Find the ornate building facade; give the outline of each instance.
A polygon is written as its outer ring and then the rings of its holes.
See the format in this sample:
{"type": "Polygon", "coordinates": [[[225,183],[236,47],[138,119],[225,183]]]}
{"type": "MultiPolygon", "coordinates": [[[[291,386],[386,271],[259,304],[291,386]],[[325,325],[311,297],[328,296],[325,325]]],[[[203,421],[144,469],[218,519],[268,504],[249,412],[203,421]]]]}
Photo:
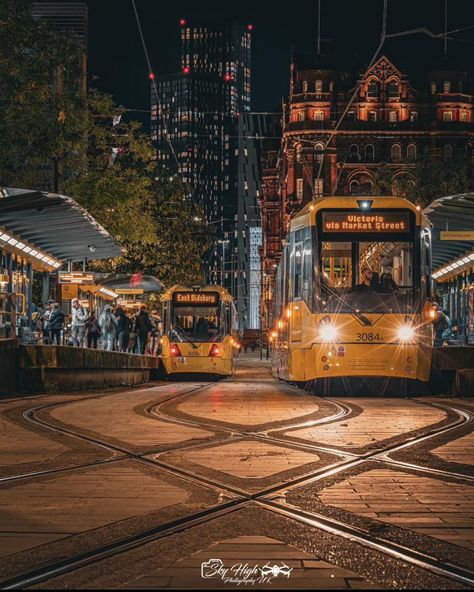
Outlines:
{"type": "Polygon", "coordinates": [[[268,146],[262,157],[262,192],[260,203],[263,233],[263,245],[261,250],[263,277],[261,311],[263,328],[270,312],[275,273],[290,218],[309,201],[325,196],[338,195],[364,195],[381,193],[381,183],[385,183],[385,193],[402,194],[410,184],[410,172],[421,160],[449,162],[459,158],[467,159],[472,172],[474,129],[472,84],[468,72],[455,69],[423,69],[402,71],[387,56],[381,56],[361,78],[355,70],[348,71],[333,59],[295,57],[291,63],[290,94],[283,106],[281,141],[268,146]]]}

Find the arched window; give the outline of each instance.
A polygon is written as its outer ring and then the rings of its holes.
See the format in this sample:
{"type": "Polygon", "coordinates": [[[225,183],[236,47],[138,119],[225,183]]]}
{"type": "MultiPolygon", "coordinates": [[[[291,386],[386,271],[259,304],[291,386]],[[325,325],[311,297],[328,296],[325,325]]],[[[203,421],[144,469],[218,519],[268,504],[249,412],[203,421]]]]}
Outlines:
{"type": "Polygon", "coordinates": [[[453,147],[451,144],[447,144],[443,146],[443,158],[446,159],[451,159],[453,156],[453,147]]]}
{"type": "Polygon", "coordinates": [[[375,160],[375,150],[373,144],[369,144],[365,146],[365,161],[368,162],[374,162],[375,160]]]}
{"type": "Polygon", "coordinates": [[[301,162],[303,148],[301,144],[297,144],[295,148],[296,161],[299,162],[301,162]]]}
{"type": "Polygon", "coordinates": [[[417,152],[416,145],[414,144],[409,144],[407,148],[407,159],[409,162],[413,162],[416,160],[417,156],[417,152]]]}
{"type": "Polygon", "coordinates": [[[314,147],[314,161],[320,163],[323,157],[324,145],[321,143],[317,143],[314,147]]]}
{"type": "Polygon", "coordinates": [[[391,161],[394,162],[400,162],[401,160],[401,148],[400,144],[393,144],[391,148],[391,161]]]}
{"type": "Polygon", "coordinates": [[[356,180],[352,180],[350,183],[349,190],[351,195],[355,195],[359,193],[359,182],[356,180]]]}
{"type": "Polygon", "coordinates": [[[398,82],[394,81],[393,81],[389,83],[388,88],[388,94],[389,98],[397,98],[399,95],[399,86],[398,82]]]}
{"type": "Polygon", "coordinates": [[[362,185],[360,189],[360,193],[364,195],[372,195],[373,191],[373,182],[370,180],[366,180],[366,181],[362,183],[362,185]]]}
{"type": "Polygon", "coordinates": [[[373,80],[371,80],[368,85],[367,93],[367,97],[378,97],[379,95],[379,85],[377,81],[373,80]]]}
{"type": "Polygon", "coordinates": [[[360,161],[359,147],[355,144],[352,144],[349,149],[349,153],[348,158],[349,162],[356,162],[360,161]]]}

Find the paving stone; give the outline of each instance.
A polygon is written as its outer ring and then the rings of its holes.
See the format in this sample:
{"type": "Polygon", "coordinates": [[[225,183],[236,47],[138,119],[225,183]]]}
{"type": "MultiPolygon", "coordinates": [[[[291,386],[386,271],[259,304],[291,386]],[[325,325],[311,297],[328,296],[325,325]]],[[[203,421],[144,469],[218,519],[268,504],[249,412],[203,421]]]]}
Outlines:
{"type": "Polygon", "coordinates": [[[402,472],[383,469],[378,469],[366,472],[341,482],[326,488],[319,492],[318,496],[323,503],[364,516],[412,530],[433,537],[442,539],[469,549],[474,549],[474,487],[451,482],[445,482],[402,472]],[[356,485],[367,508],[354,508],[350,500],[352,496],[352,487],[356,485]],[[373,495],[373,490],[379,488],[379,494],[373,495]],[[431,491],[429,496],[424,494],[431,491]],[[452,504],[459,502],[457,506],[452,504]]]}
{"type": "Polygon", "coordinates": [[[309,453],[298,450],[277,445],[271,445],[264,442],[248,440],[181,452],[177,453],[182,459],[241,478],[262,478],[306,464],[318,461],[320,457],[314,453],[309,453]]]}
{"type": "Polygon", "coordinates": [[[439,422],[446,418],[446,413],[442,410],[422,405],[403,399],[361,399],[341,399],[341,402],[357,405],[362,408],[362,414],[352,418],[344,418],[337,422],[296,430],[287,431],[286,435],[335,447],[357,448],[383,441],[403,433],[422,428],[439,422]]]}
{"type": "Polygon", "coordinates": [[[126,589],[155,589],[159,588],[182,589],[215,589],[232,588],[259,589],[263,588],[284,589],[349,589],[360,583],[362,589],[380,589],[351,571],[334,566],[312,554],[307,553],[273,538],[263,537],[241,536],[216,543],[204,550],[182,559],[167,567],[148,573],[122,587],[126,589]],[[246,565],[250,568],[257,566],[262,569],[266,564],[293,567],[288,578],[281,574],[266,583],[246,584],[234,584],[226,583],[219,577],[201,578],[201,564],[210,559],[221,559],[231,575],[232,566],[246,565]]]}
{"type": "Polygon", "coordinates": [[[446,461],[463,464],[474,465],[474,432],[467,435],[449,442],[431,451],[436,456],[446,461]]]}

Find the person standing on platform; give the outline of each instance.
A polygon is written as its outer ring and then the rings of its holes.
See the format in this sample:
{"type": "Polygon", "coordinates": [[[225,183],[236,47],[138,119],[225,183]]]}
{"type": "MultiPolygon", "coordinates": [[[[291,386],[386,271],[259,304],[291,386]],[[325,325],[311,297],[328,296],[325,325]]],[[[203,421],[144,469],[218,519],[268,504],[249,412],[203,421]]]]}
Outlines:
{"type": "Polygon", "coordinates": [[[137,315],[135,321],[135,325],[138,336],[138,350],[140,354],[144,355],[146,348],[149,334],[153,328],[149,315],[145,305],[141,305],[140,310],[137,315]]]}
{"type": "Polygon", "coordinates": [[[51,343],[53,346],[56,339],[57,345],[61,345],[61,332],[63,328],[65,319],[64,313],[61,309],[59,303],[54,303],[52,311],[49,320],[50,331],[51,339],[51,343]]]}
{"type": "Polygon", "coordinates": [[[132,323],[131,319],[127,316],[124,310],[120,307],[118,307],[115,312],[115,314],[117,321],[117,331],[118,351],[122,352],[126,352],[127,350],[130,337],[130,333],[132,328],[132,323]]]}
{"type": "Polygon", "coordinates": [[[87,310],[82,306],[77,298],[72,299],[72,321],[71,325],[72,339],[72,345],[82,347],[83,345],[85,333],[85,324],[88,317],[87,310]]]}
{"type": "Polygon", "coordinates": [[[90,348],[97,349],[98,337],[100,336],[101,332],[98,319],[94,310],[92,310],[89,318],[86,322],[87,336],[87,347],[90,348]]]}
{"type": "Polygon", "coordinates": [[[118,322],[116,317],[113,313],[110,305],[106,305],[102,313],[99,318],[99,324],[103,338],[104,348],[107,351],[113,351],[115,342],[117,328],[118,322]]]}
{"type": "Polygon", "coordinates": [[[53,300],[49,300],[46,305],[44,310],[40,318],[42,325],[43,344],[51,344],[52,340],[50,324],[50,317],[52,313],[53,309],[54,302],[53,300]]]}

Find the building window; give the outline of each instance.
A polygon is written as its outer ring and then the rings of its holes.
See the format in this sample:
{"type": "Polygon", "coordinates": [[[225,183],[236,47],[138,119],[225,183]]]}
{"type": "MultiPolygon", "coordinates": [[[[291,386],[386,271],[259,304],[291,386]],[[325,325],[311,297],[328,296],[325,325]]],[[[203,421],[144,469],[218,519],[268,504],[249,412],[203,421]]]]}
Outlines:
{"type": "Polygon", "coordinates": [[[417,122],[418,120],[418,112],[416,111],[410,111],[410,122],[417,122]]]}
{"type": "Polygon", "coordinates": [[[315,89],[317,93],[321,93],[323,90],[323,81],[321,80],[316,80],[315,83],[315,89]]]}
{"type": "Polygon", "coordinates": [[[314,181],[314,198],[318,198],[323,197],[323,179],[321,178],[316,178],[314,181]]]}
{"type": "Polygon", "coordinates": [[[375,160],[375,150],[373,144],[369,144],[365,146],[365,161],[368,162],[374,162],[375,160]]]}
{"type": "Polygon", "coordinates": [[[324,119],[324,112],[320,110],[318,110],[313,112],[314,120],[321,121],[324,119]]]}
{"type": "Polygon", "coordinates": [[[391,123],[393,123],[397,122],[397,111],[391,110],[393,111],[389,111],[389,122],[391,123]]]}
{"type": "Polygon", "coordinates": [[[360,161],[359,147],[355,144],[352,144],[349,149],[349,153],[348,158],[349,162],[356,162],[360,161]]]}
{"type": "Polygon", "coordinates": [[[435,94],[437,91],[437,87],[436,82],[432,81],[430,84],[431,94],[435,94]]]}
{"type": "Polygon", "coordinates": [[[469,120],[469,113],[466,111],[461,111],[460,118],[460,120],[464,122],[468,122],[469,120]]]}
{"type": "Polygon", "coordinates": [[[447,144],[443,146],[443,158],[446,159],[451,159],[453,156],[453,147],[451,144],[447,144]]]}
{"type": "Polygon", "coordinates": [[[443,111],[443,121],[452,121],[453,119],[453,112],[451,111],[443,111]]]}
{"type": "Polygon", "coordinates": [[[305,120],[305,115],[304,111],[299,111],[297,115],[298,121],[300,121],[301,122],[305,120]]]}
{"type": "Polygon", "coordinates": [[[417,156],[417,152],[416,145],[414,144],[409,144],[407,148],[407,159],[409,162],[413,162],[416,160],[417,156]]]}
{"type": "Polygon", "coordinates": [[[356,180],[354,180],[350,182],[349,191],[351,195],[357,195],[359,192],[359,182],[356,180]]]}
{"type": "Polygon", "coordinates": [[[303,93],[307,93],[308,91],[308,83],[307,81],[303,81],[302,86],[303,93]]]}
{"type": "Polygon", "coordinates": [[[368,121],[376,122],[377,120],[377,112],[375,111],[369,111],[368,114],[368,121]]]}
{"type": "Polygon", "coordinates": [[[355,121],[355,112],[353,111],[348,111],[346,114],[346,120],[349,121],[355,121]]]}
{"type": "Polygon", "coordinates": [[[399,97],[399,84],[396,82],[391,82],[388,87],[388,94],[389,98],[395,98],[399,97]]]}
{"type": "Polygon", "coordinates": [[[451,91],[451,81],[444,81],[443,84],[443,89],[444,93],[450,93],[451,91]]]}
{"type": "Polygon", "coordinates": [[[324,145],[321,143],[319,143],[314,145],[314,156],[315,162],[321,162],[323,158],[324,145]]]}
{"type": "Polygon", "coordinates": [[[296,159],[297,162],[301,162],[302,156],[302,152],[303,148],[301,144],[297,144],[295,149],[296,159]]]}
{"type": "Polygon", "coordinates": [[[377,82],[376,81],[372,81],[368,83],[367,97],[378,97],[379,95],[379,86],[377,82]]]}
{"type": "Polygon", "coordinates": [[[393,144],[391,148],[391,161],[393,162],[397,162],[397,163],[401,161],[401,148],[400,144],[393,144]]]}
{"type": "Polygon", "coordinates": [[[297,199],[302,199],[303,197],[303,180],[302,178],[298,178],[296,182],[296,195],[297,199]]]}

